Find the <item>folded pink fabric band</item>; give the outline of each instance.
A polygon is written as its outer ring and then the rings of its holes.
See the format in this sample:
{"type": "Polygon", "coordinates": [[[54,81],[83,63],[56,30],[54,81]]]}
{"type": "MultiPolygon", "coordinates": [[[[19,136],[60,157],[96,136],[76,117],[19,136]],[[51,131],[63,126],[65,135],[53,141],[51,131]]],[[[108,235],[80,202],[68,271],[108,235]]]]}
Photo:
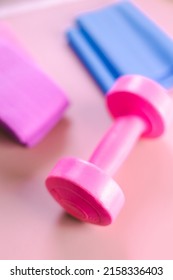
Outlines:
{"type": "Polygon", "coordinates": [[[9,130],[21,144],[28,146],[32,146],[39,142],[53,127],[58,122],[68,105],[68,100],[62,89],[56,84],[36,65],[20,46],[18,47],[13,38],[9,36],[7,31],[6,36],[4,40],[4,29],[0,28],[1,39],[0,42],[0,125],[9,130]]]}

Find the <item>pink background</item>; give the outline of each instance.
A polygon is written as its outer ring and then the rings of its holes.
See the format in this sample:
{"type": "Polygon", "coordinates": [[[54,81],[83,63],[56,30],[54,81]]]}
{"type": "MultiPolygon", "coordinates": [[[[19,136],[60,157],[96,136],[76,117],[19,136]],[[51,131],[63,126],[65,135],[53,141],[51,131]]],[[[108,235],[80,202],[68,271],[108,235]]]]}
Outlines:
{"type": "MultiPolygon", "coordinates": [[[[68,94],[71,104],[64,117],[42,142],[32,149],[26,149],[19,146],[1,131],[0,136],[0,259],[173,259],[173,125],[165,135],[157,140],[144,140],[140,141],[115,177],[125,193],[126,199],[126,204],[115,223],[111,226],[101,227],[82,223],[65,214],[63,210],[50,196],[47,192],[44,183],[45,178],[58,159],[63,156],[75,156],[87,159],[96,144],[105,131],[111,125],[112,120],[104,105],[104,99],[97,87],[86,71],[67,45],[64,36],[64,31],[72,22],[75,15],[82,11],[104,5],[114,1],[94,0],[90,1],[85,0],[72,3],[57,5],[53,7],[6,17],[5,21],[10,25],[17,37],[47,73],[63,86],[68,94]]],[[[173,2],[168,0],[136,0],[135,2],[157,22],[168,33],[173,36],[173,2]]]]}

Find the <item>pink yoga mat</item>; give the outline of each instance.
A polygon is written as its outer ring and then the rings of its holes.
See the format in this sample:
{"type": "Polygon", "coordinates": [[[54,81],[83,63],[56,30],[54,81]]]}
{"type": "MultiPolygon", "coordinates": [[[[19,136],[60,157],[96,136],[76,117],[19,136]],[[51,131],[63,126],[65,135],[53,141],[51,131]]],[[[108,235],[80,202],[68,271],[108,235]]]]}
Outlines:
{"type": "Polygon", "coordinates": [[[62,116],[68,104],[68,100],[63,90],[46,75],[38,66],[23,47],[16,40],[12,30],[4,25],[0,26],[0,59],[1,63],[0,68],[0,98],[1,102],[0,113],[0,126],[6,129],[20,143],[27,146],[32,146],[38,143],[52,128],[59,120],[62,116]]]}

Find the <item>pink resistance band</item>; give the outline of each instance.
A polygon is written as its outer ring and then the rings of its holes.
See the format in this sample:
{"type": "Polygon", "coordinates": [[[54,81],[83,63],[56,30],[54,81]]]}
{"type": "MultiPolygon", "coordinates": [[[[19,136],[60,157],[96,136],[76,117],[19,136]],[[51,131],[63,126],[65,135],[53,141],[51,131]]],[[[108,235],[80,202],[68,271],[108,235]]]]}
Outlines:
{"type": "Polygon", "coordinates": [[[41,70],[39,68],[19,45],[10,31],[3,26],[0,26],[0,126],[6,129],[22,144],[28,146],[32,146],[39,142],[53,127],[58,122],[68,105],[68,100],[61,88],[56,84],[41,70]]]}

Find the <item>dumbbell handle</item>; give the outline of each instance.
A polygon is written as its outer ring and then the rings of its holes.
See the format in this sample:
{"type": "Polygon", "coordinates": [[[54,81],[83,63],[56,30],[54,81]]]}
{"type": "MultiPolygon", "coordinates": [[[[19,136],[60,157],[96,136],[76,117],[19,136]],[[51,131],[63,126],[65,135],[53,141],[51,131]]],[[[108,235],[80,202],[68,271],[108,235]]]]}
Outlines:
{"type": "Polygon", "coordinates": [[[133,116],[128,116],[118,117],[115,122],[107,132],[100,142],[92,155],[89,160],[92,163],[104,170],[107,174],[111,175],[115,174],[124,161],[128,156],[130,152],[133,148],[141,135],[146,129],[146,125],[144,121],[140,117],[132,115],[133,116]]]}

